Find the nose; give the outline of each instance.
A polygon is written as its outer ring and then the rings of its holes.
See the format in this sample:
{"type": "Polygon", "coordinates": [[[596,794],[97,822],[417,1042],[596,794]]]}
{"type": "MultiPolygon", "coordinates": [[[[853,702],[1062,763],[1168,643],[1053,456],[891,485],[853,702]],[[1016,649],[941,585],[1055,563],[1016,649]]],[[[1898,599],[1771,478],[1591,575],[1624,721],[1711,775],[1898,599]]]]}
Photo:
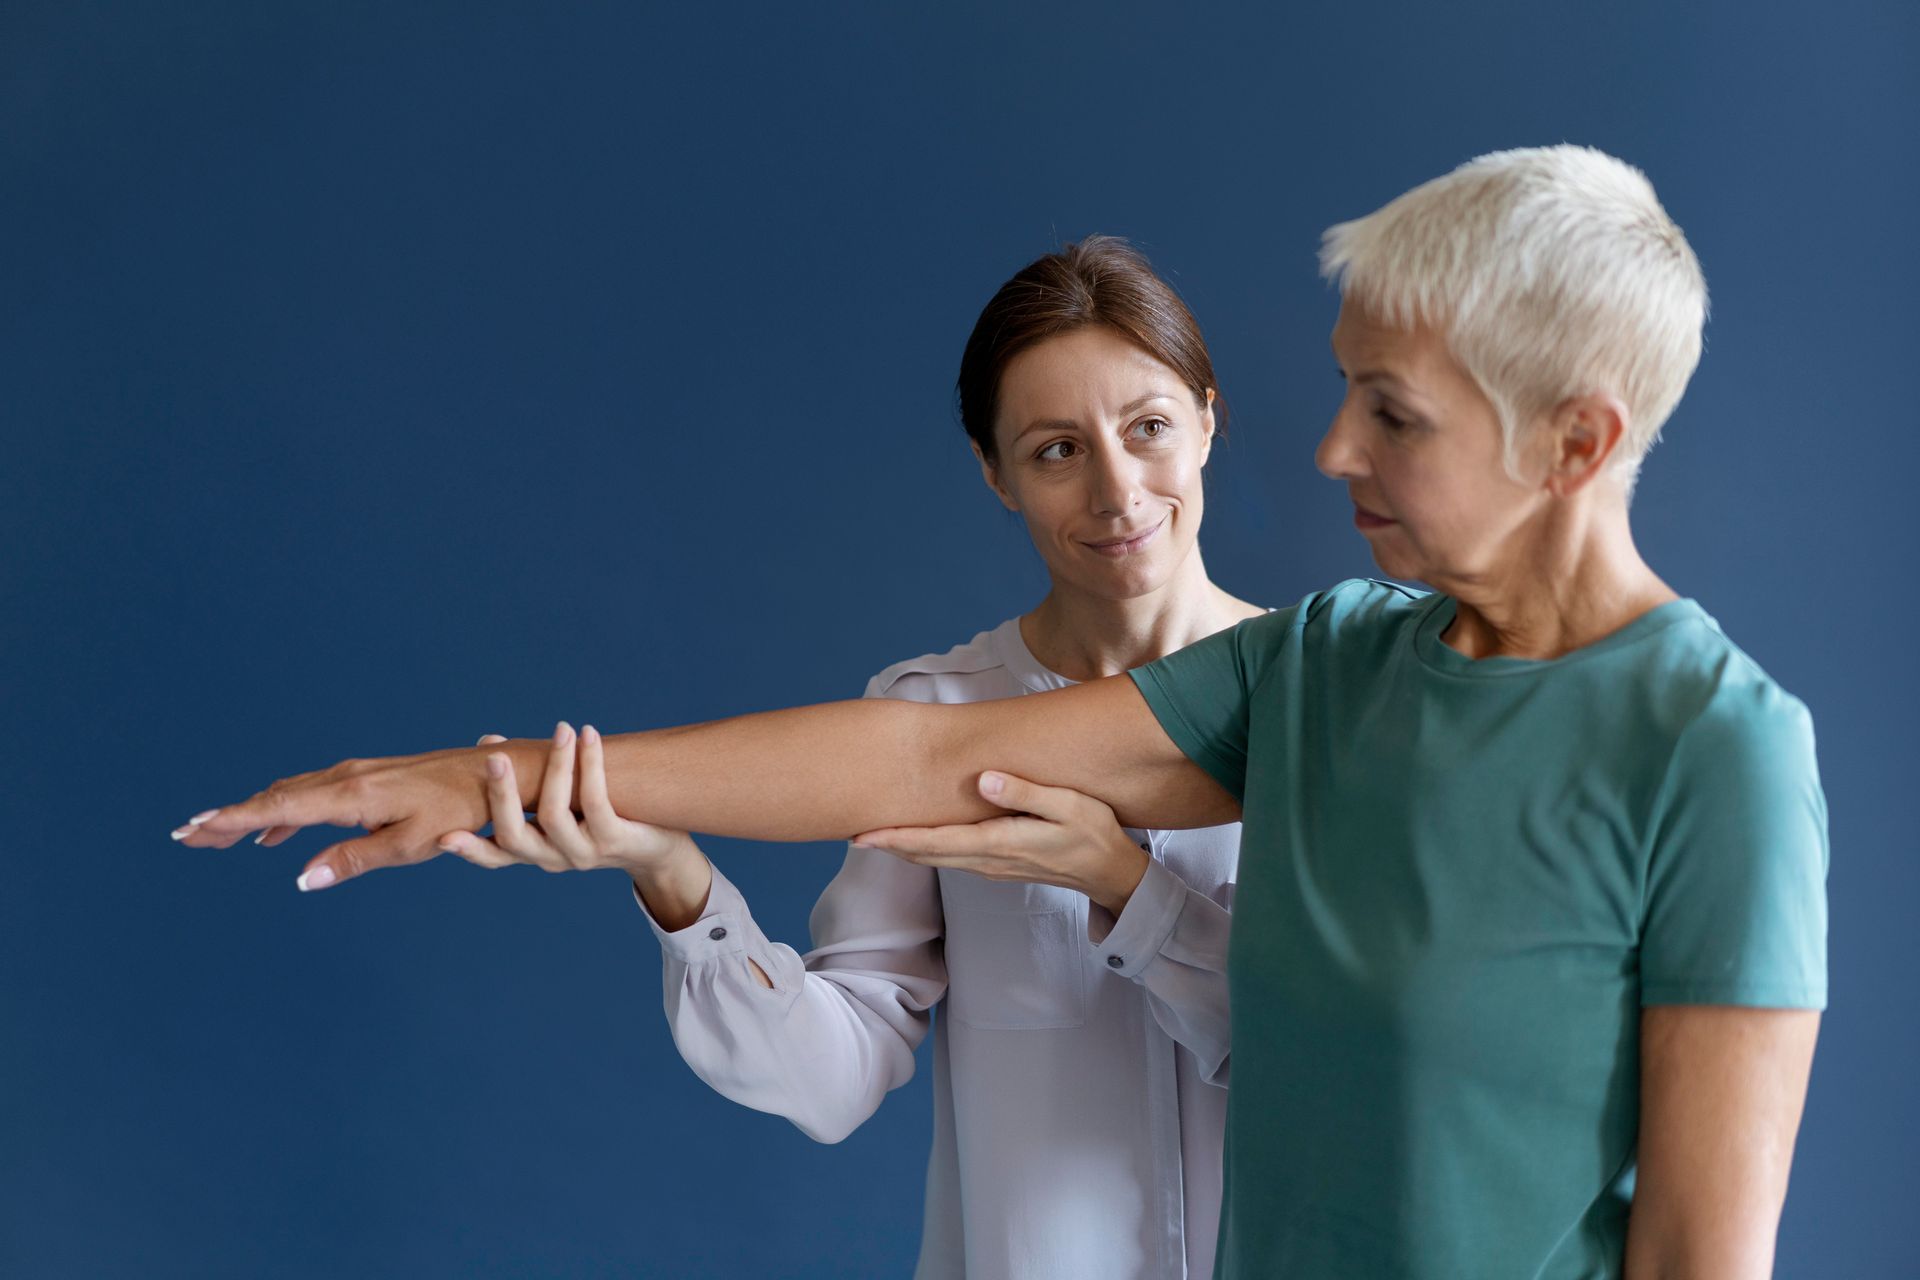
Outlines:
{"type": "Polygon", "coordinates": [[[1106,516],[1125,516],[1140,500],[1141,486],[1139,473],[1140,463],[1123,449],[1099,450],[1089,473],[1090,505],[1095,514],[1106,516]]]}
{"type": "Polygon", "coordinates": [[[1363,453],[1347,423],[1348,414],[1343,406],[1334,418],[1316,449],[1314,456],[1315,465],[1322,474],[1333,479],[1350,480],[1360,475],[1364,469],[1363,453]]]}

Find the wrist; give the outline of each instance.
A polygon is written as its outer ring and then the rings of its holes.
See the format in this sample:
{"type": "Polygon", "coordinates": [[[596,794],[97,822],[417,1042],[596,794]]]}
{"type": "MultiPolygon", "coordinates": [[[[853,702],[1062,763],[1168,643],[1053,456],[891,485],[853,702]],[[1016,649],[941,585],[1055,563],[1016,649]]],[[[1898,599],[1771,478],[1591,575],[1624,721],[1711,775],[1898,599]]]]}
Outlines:
{"type": "Polygon", "coordinates": [[[538,804],[540,790],[552,744],[551,740],[520,738],[475,748],[483,780],[486,756],[496,753],[505,754],[510,761],[523,812],[532,812],[538,804]]]}
{"type": "Polygon", "coordinates": [[[1144,876],[1151,856],[1123,833],[1111,856],[1107,859],[1098,882],[1089,889],[1088,897],[1115,917],[1121,915],[1144,876]]]}
{"type": "Polygon", "coordinates": [[[712,866],[689,837],[683,837],[667,856],[629,864],[624,868],[650,914],[661,927],[669,932],[676,932],[694,923],[705,911],[712,887],[712,866]]]}

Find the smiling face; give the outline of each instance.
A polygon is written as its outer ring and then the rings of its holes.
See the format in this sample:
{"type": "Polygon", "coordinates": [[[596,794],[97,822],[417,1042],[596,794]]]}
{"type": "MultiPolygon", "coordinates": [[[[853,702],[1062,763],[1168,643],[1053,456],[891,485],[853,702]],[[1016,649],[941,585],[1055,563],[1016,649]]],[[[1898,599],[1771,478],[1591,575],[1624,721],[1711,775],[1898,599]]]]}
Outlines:
{"type": "MultiPolygon", "coordinates": [[[[1346,395],[1314,458],[1322,473],[1346,483],[1355,506],[1355,524],[1367,539],[1377,565],[1390,577],[1441,585],[1490,580],[1503,572],[1527,529],[1542,513],[1550,497],[1542,487],[1517,480],[1504,467],[1502,434],[1495,407],[1451,355],[1439,333],[1424,326],[1409,330],[1389,327],[1349,300],[1344,304],[1332,335],[1333,352],[1347,382],[1346,395]]],[[[1519,472],[1528,476],[1536,465],[1522,436],[1519,472]]]]}
{"type": "Polygon", "coordinates": [[[1132,599],[1166,586],[1193,551],[1203,511],[1202,470],[1210,451],[1214,416],[1174,370],[1110,328],[1094,326],[1047,339],[1009,360],[1000,383],[994,460],[981,460],[986,480],[1007,506],[1021,515],[1056,584],[1109,600],[1132,599]]]}

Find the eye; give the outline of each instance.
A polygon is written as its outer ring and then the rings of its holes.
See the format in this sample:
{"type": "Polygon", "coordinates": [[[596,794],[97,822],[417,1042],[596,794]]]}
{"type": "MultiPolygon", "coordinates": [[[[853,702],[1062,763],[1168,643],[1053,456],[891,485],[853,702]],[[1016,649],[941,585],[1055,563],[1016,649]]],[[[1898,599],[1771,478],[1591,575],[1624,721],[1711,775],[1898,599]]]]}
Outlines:
{"type": "Polygon", "coordinates": [[[1044,461],[1063,461],[1072,456],[1078,449],[1072,441],[1060,440],[1049,444],[1044,447],[1035,455],[1037,459],[1044,461]]]}
{"type": "Polygon", "coordinates": [[[1370,397],[1371,403],[1370,410],[1374,418],[1390,433],[1399,433],[1411,429],[1415,424],[1415,419],[1399,411],[1397,405],[1384,397],[1377,394],[1370,397]]]}
{"type": "Polygon", "coordinates": [[[1129,433],[1136,439],[1155,440],[1162,439],[1173,431],[1173,424],[1161,418],[1149,418],[1136,423],[1129,433]]]}

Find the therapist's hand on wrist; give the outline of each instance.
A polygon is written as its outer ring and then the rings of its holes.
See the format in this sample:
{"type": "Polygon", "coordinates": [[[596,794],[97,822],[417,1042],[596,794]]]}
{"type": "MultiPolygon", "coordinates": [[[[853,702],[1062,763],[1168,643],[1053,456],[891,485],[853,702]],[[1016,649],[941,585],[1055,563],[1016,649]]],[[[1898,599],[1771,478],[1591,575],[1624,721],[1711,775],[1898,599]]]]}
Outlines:
{"type": "Polygon", "coordinates": [[[577,735],[564,722],[557,727],[543,762],[541,782],[533,797],[535,820],[527,821],[521,774],[507,748],[516,747],[523,762],[526,743],[510,744],[489,734],[481,745],[498,744],[503,749],[487,756],[487,795],[494,836],[490,840],[470,831],[453,831],[442,837],[442,848],[480,866],[493,868],[521,863],[553,872],[610,868],[626,871],[639,884],[658,882],[685,887],[693,863],[705,861],[688,834],[622,818],[608,799],[603,742],[591,725],[577,735]]]}

